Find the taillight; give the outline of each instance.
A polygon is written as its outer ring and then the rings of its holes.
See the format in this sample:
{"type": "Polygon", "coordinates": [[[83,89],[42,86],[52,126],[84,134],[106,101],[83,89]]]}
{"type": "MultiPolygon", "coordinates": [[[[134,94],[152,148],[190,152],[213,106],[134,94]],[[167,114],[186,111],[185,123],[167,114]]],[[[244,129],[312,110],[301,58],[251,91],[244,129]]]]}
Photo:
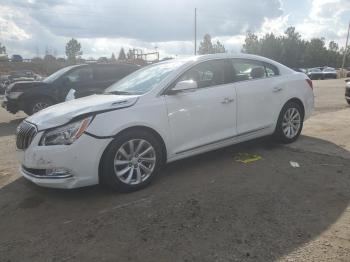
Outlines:
{"type": "Polygon", "coordinates": [[[313,83],[311,79],[306,79],[306,81],[310,87],[312,90],[313,88],[313,83]]]}

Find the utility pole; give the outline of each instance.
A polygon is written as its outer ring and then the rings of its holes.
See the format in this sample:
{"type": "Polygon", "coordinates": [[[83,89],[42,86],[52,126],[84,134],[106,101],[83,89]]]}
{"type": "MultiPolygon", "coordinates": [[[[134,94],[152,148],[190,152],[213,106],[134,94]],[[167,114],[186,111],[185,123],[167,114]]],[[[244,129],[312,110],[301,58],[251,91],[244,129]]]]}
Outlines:
{"type": "Polygon", "coordinates": [[[195,14],[194,29],[194,39],[195,37],[194,42],[194,55],[197,55],[197,8],[195,8],[195,14]]]}
{"type": "Polygon", "coordinates": [[[348,45],[350,30],[350,21],[349,23],[347,37],[345,48],[345,50],[342,64],[341,73],[342,78],[344,75],[344,69],[347,53],[348,49],[348,45]]]}

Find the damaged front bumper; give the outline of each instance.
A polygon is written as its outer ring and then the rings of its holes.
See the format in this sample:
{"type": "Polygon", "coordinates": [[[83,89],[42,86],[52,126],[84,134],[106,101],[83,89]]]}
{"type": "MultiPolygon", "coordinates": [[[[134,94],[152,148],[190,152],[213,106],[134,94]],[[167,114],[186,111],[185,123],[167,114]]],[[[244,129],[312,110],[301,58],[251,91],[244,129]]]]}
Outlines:
{"type": "Polygon", "coordinates": [[[20,173],[27,179],[40,186],[55,188],[74,188],[98,184],[99,180],[98,172],[100,160],[104,150],[112,139],[97,139],[85,134],[83,134],[80,138],[70,145],[44,146],[39,146],[39,142],[43,132],[39,132],[34,138],[30,145],[25,151],[18,151],[21,164],[20,173]]]}

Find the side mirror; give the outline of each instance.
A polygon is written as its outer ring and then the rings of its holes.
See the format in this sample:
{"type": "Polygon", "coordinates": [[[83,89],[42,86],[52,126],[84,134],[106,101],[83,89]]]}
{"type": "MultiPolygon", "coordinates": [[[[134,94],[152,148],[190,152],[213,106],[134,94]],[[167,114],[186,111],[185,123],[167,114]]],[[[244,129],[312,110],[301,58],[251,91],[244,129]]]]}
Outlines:
{"type": "Polygon", "coordinates": [[[187,80],[185,81],[181,81],[176,84],[175,87],[170,90],[170,94],[175,94],[188,91],[193,91],[197,89],[198,87],[197,82],[192,80],[187,80]]]}

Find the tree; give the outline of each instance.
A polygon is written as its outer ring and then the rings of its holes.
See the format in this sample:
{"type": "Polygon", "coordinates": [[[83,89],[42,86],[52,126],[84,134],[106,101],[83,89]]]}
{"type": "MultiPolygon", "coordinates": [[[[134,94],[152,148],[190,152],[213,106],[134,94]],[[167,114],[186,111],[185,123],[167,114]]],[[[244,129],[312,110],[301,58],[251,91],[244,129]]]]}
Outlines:
{"type": "Polygon", "coordinates": [[[225,47],[224,46],[220,41],[216,41],[216,43],[213,43],[210,35],[209,34],[205,34],[203,40],[204,41],[201,41],[198,51],[198,54],[202,55],[203,54],[208,54],[221,53],[225,53],[226,51],[225,47]]]}
{"type": "Polygon", "coordinates": [[[118,60],[123,60],[121,61],[126,60],[126,56],[123,46],[120,50],[118,58],[118,60]]]}
{"type": "Polygon", "coordinates": [[[200,45],[198,50],[198,54],[202,55],[205,54],[212,54],[213,52],[213,45],[211,40],[211,36],[209,34],[205,34],[203,39],[204,40],[200,42],[200,45]]]}
{"type": "Polygon", "coordinates": [[[296,31],[294,27],[288,27],[283,36],[276,36],[272,33],[264,34],[266,35],[258,39],[258,36],[248,30],[245,41],[242,48],[242,52],[247,53],[261,55],[272,59],[282,63],[290,67],[316,67],[325,66],[340,67],[342,59],[342,54],[344,54],[344,48],[339,48],[338,44],[332,41],[329,44],[327,49],[324,38],[315,38],[308,41],[302,39],[300,34],[296,31]]]}
{"type": "Polygon", "coordinates": [[[305,50],[305,42],[301,40],[301,36],[297,31],[296,33],[295,27],[290,27],[286,29],[285,34],[282,38],[283,51],[281,60],[279,61],[290,66],[291,67],[300,67],[302,63],[304,50],[305,50]]]}
{"type": "Polygon", "coordinates": [[[0,43],[0,54],[6,54],[6,47],[4,46],[0,43]]]}
{"type": "Polygon", "coordinates": [[[214,44],[213,45],[213,50],[214,52],[212,53],[225,53],[226,51],[226,50],[223,44],[219,41],[218,41],[214,44]]]}
{"type": "Polygon", "coordinates": [[[273,59],[273,60],[281,62],[282,58],[283,50],[283,42],[281,37],[277,37],[272,33],[270,34],[266,34],[261,40],[259,44],[261,46],[256,50],[260,50],[260,54],[263,56],[273,59]]]}
{"type": "Polygon", "coordinates": [[[338,52],[339,50],[339,46],[336,42],[332,41],[329,43],[329,45],[328,49],[331,51],[338,52]]]}
{"type": "Polygon", "coordinates": [[[254,54],[259,55],[261,50],[259,42],[257,35],[256,35],[250,31],[247,31],[246,35],[245,42],[243,45],[242,50],[243,53],[254,54]]]}
{"type": "Polygon", "coordinates": [[[305,66],[310,67],[325,66],[327,63],[327,50],[325,46],[325,39],[323,38],[312,38],[306,45],[304,56],[305,66]]]}
{"type": "Polygon", "coordinates": [[[116,62],[115,54],[113,52],[110,59],[111,62],[116,62]]]}
{"type": "Polygon", "coordinates": [[[77,58],[80,58],[81,54],[82,56],[81,45],[76,39],[72,38],[66,45],[66,54],[67,58],[70,63],[76,63],[77,58]]]}

